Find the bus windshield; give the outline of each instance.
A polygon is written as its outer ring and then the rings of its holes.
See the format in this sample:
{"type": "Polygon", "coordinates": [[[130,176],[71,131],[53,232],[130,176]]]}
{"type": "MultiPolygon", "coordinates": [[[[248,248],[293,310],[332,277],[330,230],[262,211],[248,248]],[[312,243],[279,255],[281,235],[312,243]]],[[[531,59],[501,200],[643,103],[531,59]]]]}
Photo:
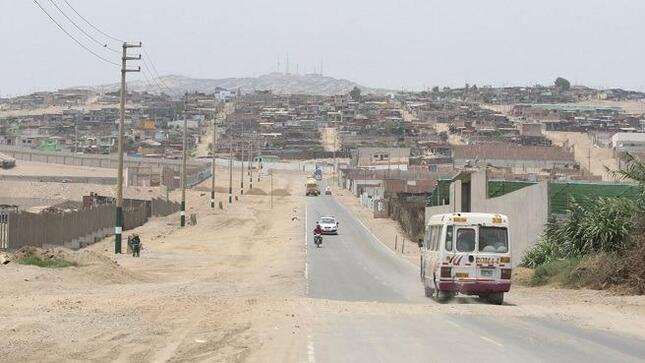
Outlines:
{"type": "Polygon", "coordinates": [[[507,228],[503,227],[479,227],[479,252],[500,253],[508,253],[508,237],[507,228]]]}

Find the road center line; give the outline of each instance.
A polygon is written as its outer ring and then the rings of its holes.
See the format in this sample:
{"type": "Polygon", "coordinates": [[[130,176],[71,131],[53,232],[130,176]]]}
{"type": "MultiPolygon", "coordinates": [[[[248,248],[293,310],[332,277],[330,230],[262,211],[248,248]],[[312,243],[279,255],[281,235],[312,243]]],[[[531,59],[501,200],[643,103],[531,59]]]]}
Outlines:
{"type": "Polygon", "coordinates": [[[484,336],[480,336],[481,339],[485,341],[489,342],[500,347],[504,347],[502,346],[504,345],[490,338],[484,336]]]}
{"type": "Polygon", "coordinates": [[[315,350],[313,340],[311,334],[309,334],[308,337],[307,350],[307,354],[308,362],[311,363],[315,363],[315,350]]]}
{"type": "Polygon", "coordinates": [[[307,203],[305,200],[305,208],[304,243],[305,252],[304,261],[304,269],[305,289],[305,296],[309,296],[309,290],[308,267],[308,212],[307,203]]]}

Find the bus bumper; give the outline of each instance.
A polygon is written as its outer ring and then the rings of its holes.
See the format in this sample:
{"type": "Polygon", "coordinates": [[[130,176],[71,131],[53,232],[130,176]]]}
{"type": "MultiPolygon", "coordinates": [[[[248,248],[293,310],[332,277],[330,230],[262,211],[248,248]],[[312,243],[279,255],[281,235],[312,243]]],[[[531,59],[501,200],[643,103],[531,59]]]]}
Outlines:
{"type": "Polygon", "coordinates": [[[469,295],[473,295],[485,293],[508,292],[511,285],[510,281],[506,282],[480,281],[470,281],[466,282],[454,281],[441,281],[439,284],[439,290],[459,293],[469,295]]]}

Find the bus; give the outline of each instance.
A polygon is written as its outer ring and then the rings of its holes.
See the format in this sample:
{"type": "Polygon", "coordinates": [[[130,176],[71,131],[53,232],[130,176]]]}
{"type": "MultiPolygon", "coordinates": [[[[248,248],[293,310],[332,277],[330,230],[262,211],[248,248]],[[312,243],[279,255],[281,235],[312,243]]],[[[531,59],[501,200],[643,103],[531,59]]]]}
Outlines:
{"type": "Polygon", "coordinates": [[[510,291],[511,281],[511,240],[509,232],[509,221],[506,215],[485,213],[450,213],[431,216],[426,224],[425,237],[418,242],[421,250],[420,269],[420,276],[425,289],[425,295],[440,301],[445,301],[459,294],[476,295],[490,303],[501,305],[504,299],[504,293],[510,291]]]}

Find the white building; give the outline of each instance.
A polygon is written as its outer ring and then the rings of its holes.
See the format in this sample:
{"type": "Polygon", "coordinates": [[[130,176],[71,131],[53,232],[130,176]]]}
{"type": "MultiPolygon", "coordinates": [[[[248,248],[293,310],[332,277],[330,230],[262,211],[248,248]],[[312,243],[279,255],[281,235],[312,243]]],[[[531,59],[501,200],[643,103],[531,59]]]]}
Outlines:
{"type": "Polygon", "coordinates": [[[611,138],[611,146],[615,151],[622,152],[641,152],[645,151],[645,133],[641,132],[620,132],[615,134],[611,138]]]}

